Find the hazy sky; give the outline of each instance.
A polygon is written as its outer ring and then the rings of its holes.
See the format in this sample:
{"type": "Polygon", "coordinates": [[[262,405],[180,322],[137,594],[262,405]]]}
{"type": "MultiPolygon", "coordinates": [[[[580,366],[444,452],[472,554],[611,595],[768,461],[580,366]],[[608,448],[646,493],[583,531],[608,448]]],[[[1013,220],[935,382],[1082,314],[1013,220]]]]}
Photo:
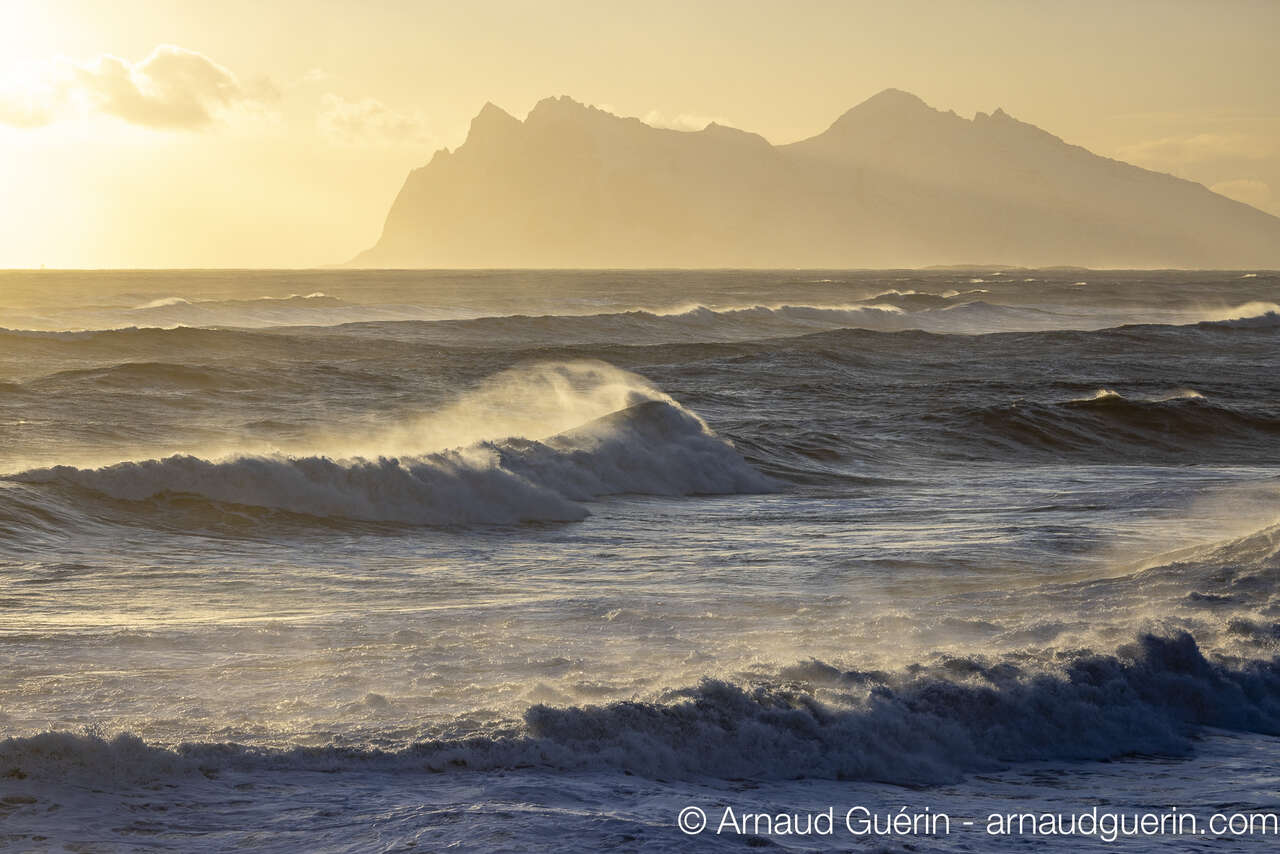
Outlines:
{"type": "Polygon", "coordinates": [[[671,127],[700,127],[712,118],[786,143],[820,132],[846,109],[885,88],[897,87],[966,116],[999,108],[1096,152],[1189,178],[1280,215],[1280,2],[1116,2],[940,2],[722,2],[718,0],[542,2],[335,2],[331,0],[0,0],[0,266],[310,266],[344,261],[376,241],[387,209],[408,170],[463,140],[471,117],[489,100],[520,117],[542,96],[561,94],[671,127]]]}

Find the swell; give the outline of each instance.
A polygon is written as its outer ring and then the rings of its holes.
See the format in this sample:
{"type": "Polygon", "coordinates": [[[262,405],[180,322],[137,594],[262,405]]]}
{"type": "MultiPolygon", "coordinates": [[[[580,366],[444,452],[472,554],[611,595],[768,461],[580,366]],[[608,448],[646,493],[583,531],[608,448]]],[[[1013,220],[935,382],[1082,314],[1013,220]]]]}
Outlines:
{"type": "Polygon", "coordinates": [[[1232,318],[1188,323],[1187,315],[1170,315],[1173,324],[1150,323],[1134,327],[1131,315],[1116,312],[1093,314],[1047,307],[1001,305],[972,299],[970,294],[951,296],[912,293],[841,304],[758,304],[713,308],[696,304],[665,311],[640,309],[600,314],[511,315],[439,320],[374,320],[325,325],[294,325],[252,329],[209,328],[198,325],[179,325],[166,328],[133,325],[89,331],[41,331],[0,329],[0,351],[15,357],[104,358],[126,355],[137,362],[159,354],[175,355],[192,353],[279,356],[313,343],[331,348],[376,345],[394,350],[396,344],[493,349],[560,346],[698,343],[713,344],[796,337],[839,330],[977,335],[1000,333],[1096,332],[1128,326],[1132,331],[1180,329],[1199,332],[1270,331],[1280,324],[1274,311],[1238,317],[1236,311],[1217,311],[1232,318]]]}
{"type": "MultiPolygon", "coordinates": [[[[449,346],[488,346],[498,340],[514,346],[542,346],[576,344],[641,344],[692,342],[732,342],[801,336],[809,333],[848,328],[891,332],[911,330],[972,334],[1015,329],[1028,330],[1072,328],[1083,321],[1078,315],[1058,315],[1047,310],[996,305],[980,301],[953,302],[948,298],[930,295],[939,301],[925,306],[900,300],[868,301],[834,305],[760,304],[712,308],[699,304],[666,311],[636,310],[608,314],[527,316],[521,315],[454,320],[346,324],[341,329],[352,334],[376,334],[402,338],[421,338],[449,346]]],[[[1085,320],[1086,329],[1107,324],[1085,320]]]]}
{"type": "Polygon", "coordinates": [[[404,320],[438,317],[442,312],[412,305],[392,304],[365,304],[352,302],[320,292],[313,293],[238,299],[188,299],[180,296],[157,299],[124,311],[104,312],[100,321],[117,325],[136,324],[152,326],[213,326],[255,328],[291,325],[310,325],[325,326],[364,320],[404,320]]]}
{"type": "MultiPolygon", "coordinates": [[[[971,334],[1000,331],[1101,327],[1107,323],[1074,313],[1060,314],[1042,308],[1005,306],[972,299],[972,295],[909,294],[890,295],[840,304],[754,304],[713,308],[697,304],[662,310],[637,309],[599,314],[510,315],[457,319],[409,319],[391,313],[366,320],[333,319],[329,324],[310,314],[294,314],[292,323],[268,324],[259,317],[245,317],[239,335],[254,334],[265,342],[272,334],[336,334],[397,340],[427,341],[438,346],[491,347],[497,342],[510,346],[703,342],[730,342],[802,335],[818,331],[851,328],[885,331],[917,330],[971,334]]],[[[0,329],[0,340],[24,347],[64,345],[89,350],[107,348],[135,339],[141,346],[162,341],[166,332],[174,343],[188,339],[208,345],[211,339],[196,332],[230,335],[238,330],[206,328],[212,326],[235,327],[235,323],[215,321],[216,317],[190,317],[183,321],[150,316],[146,318],[167,328],[137,323],[143,317],[133,317],[119,328],[81,332],[41,332],[0,329]]]]}
{"type": "Polygon", "coordinates": [[[343,300],[329,296],[322,292],[314,292],[306,295],[292,294],[282,297],[267,296],[243,299],[193,299],[177,296],[154,299],[132,308],[133,312],[145,312],[154,310],[187,306],[216,307],[241,307],[302,305],[307,306],[333,306],[346,304],[343,300]]]}
{"type": "Polygon", "coordinates": [[[238,372],[218,368],[167,362],[124,362],[118,364],[58,371],[27,383],[34,386],[73,384],[86,384],[108,388],[132,389],[141,388],[177,388],[201,390],[223,388],[252,388],[254,381],[238,372]]]}
{"type": "Polygon", "coordinates": [[[925,421],[943,425],[949,439],[957,449],[979,445],[1002,456],[1068,456],[1074,459],[1115,462],[1137,459],[1161,460],[1195,452],[1202,463],[1210,453],[1220,460],[1235,459],[1253,461],[1274,456],[1269,452],[1280,432],[1280,413],[1261,408],[1249,410],[1218,403],[1192,390],[1176,390],[1151,399],[1127,397],[1104,388],[1091,397],[1054,402],[1022,401],[925,416],[925,421]]]}

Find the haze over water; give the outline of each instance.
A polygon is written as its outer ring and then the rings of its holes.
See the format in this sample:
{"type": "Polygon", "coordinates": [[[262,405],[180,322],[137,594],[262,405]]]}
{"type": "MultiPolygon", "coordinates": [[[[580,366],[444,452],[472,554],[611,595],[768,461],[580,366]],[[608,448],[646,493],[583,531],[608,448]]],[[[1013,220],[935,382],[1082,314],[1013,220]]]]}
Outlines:
{"type": "MultiPolygon", "coordinates": [[[[35,851],[82,843],[96,850],[532,850],[685,850],[673,820],[683,805],[798,810],[859,803],[891,813],[904,804],[979,820],[995,810],[1184,807],[1274,811],[1280,683],[1275,664],[1280,277],[1268,272],[1116,272],[985,268],[965,271],[0,273],[0,519],[4,668],[0,676],[1,846],[35,851]]],[[[946,851],[1021,843],[958,831],[915,843],[946,851]]],[[[781,848],[824,849],[830,840],[775,837],[781,848]]],[[[1120,843],[1141,851],[1188,841],[1141,838],[1120,843]]],[[[1042,840],[1070,851],[1097,840],[1042,840]]]]}

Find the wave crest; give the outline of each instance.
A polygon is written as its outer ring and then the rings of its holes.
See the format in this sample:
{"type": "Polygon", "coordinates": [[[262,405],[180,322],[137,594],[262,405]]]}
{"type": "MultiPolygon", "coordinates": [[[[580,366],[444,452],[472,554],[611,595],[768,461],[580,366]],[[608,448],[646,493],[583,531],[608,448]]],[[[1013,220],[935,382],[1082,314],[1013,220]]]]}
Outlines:
{"type": "Polygon", "coordinates": [[[1270,329],[1280,327],[1280,306],[1273,302],[1253,301],[1232,308],[1210,312],[1198,325],[1203,328],[1270,329]]]}
{"type": "Polygon", "coordinates": [[[1280,735],[1280,660],[1255,661],[1229,666],[1207,660],[1189,633],[1166,637],[1147,635],[1111,654],[1078,653],[1058,671],[1023,672],[1013,665],[967,661],[885,677],[868,692],[852,695],[813,684],[740,685],[711,679],[651,702],[632,701],[585,707],[532,706],[524,715],[523,726],[472,738],[421,742],[396,751],[335,747],[270,749],[228,744],[183,744],[172,750],[151,746],[128,734],[107,741],[97,736],[50,733],[0,742],[0,766],[13,775],[58,779],[84,775],[120,780],[232,768],[341,771],[346,769],[429,772],[541,767],[556,769],[625,771],[655,778],[791,779],[806,778],[868,780],[904,784],[939,784],[1016,761],[1106,759],[1135,754],[1187,754],[1200,726],[1280,735]]]}
{"type": "Polygon", "coordinates": [[[217,462],[187,455],[86,469],[64,466],[30,470],[10,477],[25,484],[52,484],[88,490],[117,500],[138,501],[172,495],[193,495],[214,502],[270,508],[319,517],[429,525],[506,524],[529,521],[575,521],[590,515],[580,502],[607,495],[627,493],[666,495],[715,494],[768,491],[773,485],[695,415],[673,403],[655,400],[640,403],[540,441],[520,438],[476,443],[469,447],[415,456],[341,459],[318,456],[241,456],[217,462]]]}

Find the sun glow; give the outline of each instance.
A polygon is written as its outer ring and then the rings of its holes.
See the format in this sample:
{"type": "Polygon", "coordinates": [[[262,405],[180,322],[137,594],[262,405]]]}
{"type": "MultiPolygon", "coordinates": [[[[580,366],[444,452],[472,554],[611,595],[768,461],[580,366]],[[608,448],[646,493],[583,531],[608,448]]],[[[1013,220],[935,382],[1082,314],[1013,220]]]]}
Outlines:
{"type": "Polygon", "coordinates": [[[53,19],[53,11],[50,4],[20,0],[0,0],[0,79],[6,77],[10,69],[23,66],[41,57],[45,47],[56,28],[53,19]]]}
{"type": "Polygon", "coordinates": [[[0,0],[0,194],[0,266],[303,266],[347,261],[375,243],[406,174],[465,141],[478,108],[488,100],[522,115],[542,98],[561,93],[660,125],[701,130],[712,118],[782,144],[812,137],[844,111],[891,86],[965,116],[999,105],[1016,117],[1099,154],[1177,175],[1269,212],[1280,213],[1280,122],[1266,86],[1239,82],[1271,80],[1267,37],[1277,30],[1277,4],[1247,4],[1214,25],[1217,37],[1204,40],[1205,14],[1194,5],[1173,5],[1156,38],[1141,14],[1096,0],[1081,0],[1084,10],[1065,19],[1052,9],[981,0],[965,4],[809,2],[818,13],[789,16],[790,4],[656,4],[637,26],[618,29],[615,5],[568,0],[557,17],[519,0],[486,0],[481,13],[439,0],[374,4],[357,14],[355,4],[236,0],[209,4],[141,0],[0,0]],[[1077,56],[1133,57],[1122,69],[1041,51],[1045,38],[1075,45],[1077,56]],[[1195,71],[1161,65],[1168,56],[1200,56],[1195,71]],[[673,58],[669,64],[651,63],[655,43],[673,58]],[[759,61],[759,44],[773,43],[770,62],[759,61]],[[1034,74],[1008,75],[1008,67],[1035,68],[1034,74]],[[607,50],[596,33],[611,32],[607,50]]]}
{"type": "Polygon", "coordinates": [[[27,130],[44,127],[54,122],[60,109],[67,102],[65,82],[60,81],[57,69],[50,63],[28,63],[8,70],[0,79],[0,117],[5,125],[20,130],[27,130]]]}

